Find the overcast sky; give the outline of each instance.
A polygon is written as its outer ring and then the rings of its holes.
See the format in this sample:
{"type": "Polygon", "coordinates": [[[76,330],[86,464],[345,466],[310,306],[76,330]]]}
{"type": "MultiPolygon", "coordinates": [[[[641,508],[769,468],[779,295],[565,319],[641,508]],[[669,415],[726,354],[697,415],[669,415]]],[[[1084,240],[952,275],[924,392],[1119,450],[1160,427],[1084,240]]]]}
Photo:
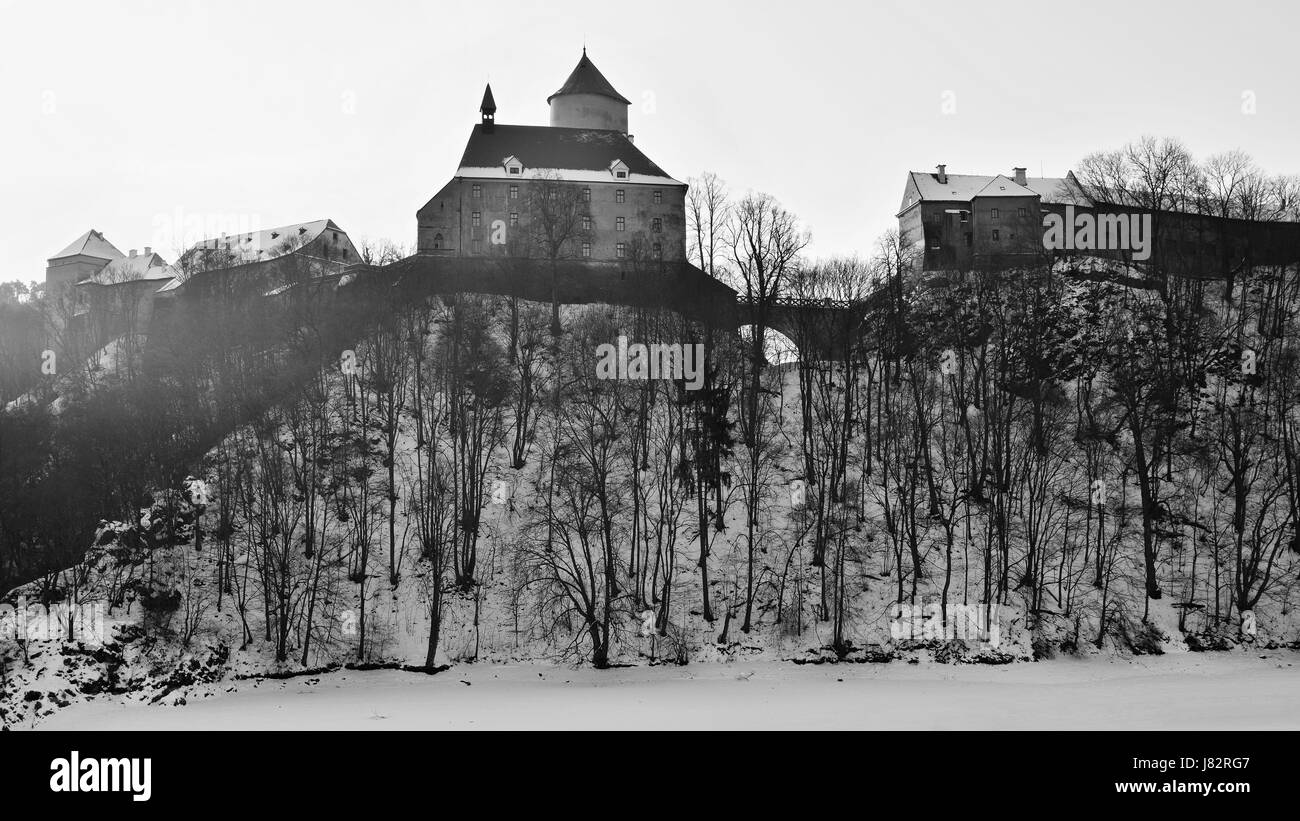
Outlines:
{"type": "Polygon", "coordinates": [[[1300,100],[1295,59],[1300,6],[1290,1],[1009,3],[992,0],[848,2],[510,2],[168,0],[70,3],[0,1],[0,281],[43,279],[46,259],[91,227],[125,251],[151,244],[173,259],[171,241],[203,226],[269,227],[329,217],[354,236],[414,244],[417,211],[453,173],[477,113],[485,81],[491,80],[502,124],[547,124],[546,99],[574,68],[585,40],[594,63],[632,103],[629,125],[639,147],[678,180],[714,170],[736,191],[771,192],[808,225],[816,255],[870,251],[876,237],[892,226],[907,172],[946,163],[951,173],[998,173],[1023,164],[1034,174],[1061,175],[1091,150],[1116,147],[1143,134],[1181,137],[1198,157],[1239,146],[1270,172],[1300,172],[1300,100]]]}

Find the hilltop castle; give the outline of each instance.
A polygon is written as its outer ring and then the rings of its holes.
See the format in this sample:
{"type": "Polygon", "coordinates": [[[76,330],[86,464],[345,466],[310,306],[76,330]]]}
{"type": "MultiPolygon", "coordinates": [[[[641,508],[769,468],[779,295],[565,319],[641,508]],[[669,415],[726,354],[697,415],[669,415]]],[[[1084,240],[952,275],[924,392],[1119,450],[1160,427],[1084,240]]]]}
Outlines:
{"type": "Polygon", "coordinates": [[[490,85],[486,88],[480,108],[481,122],[474,127],[453,178],[417,213],[419,253],[466,257],[518,254],[519,239],[537,234],[547,206],[538,201],[538,183],[543,180],[548,189],[561,185],[578,204],[563,256],[600,262],[640,259],[674,262],[685,261],[685,184],[673,178],[635,146],[628,129],[630,102],[602,75],[585,51],[562,87],[548,98],[551,119],[548,126],[508,125],[496,123],[497,107],[490,85]]]}

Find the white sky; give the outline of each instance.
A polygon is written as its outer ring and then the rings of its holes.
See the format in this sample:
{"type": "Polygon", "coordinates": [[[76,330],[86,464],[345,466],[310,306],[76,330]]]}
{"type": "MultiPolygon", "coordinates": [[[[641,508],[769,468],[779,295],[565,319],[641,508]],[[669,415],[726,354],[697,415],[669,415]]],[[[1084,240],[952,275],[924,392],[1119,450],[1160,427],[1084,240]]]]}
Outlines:
{"type": "Polygon", "coordinates": [[[124,251],[151,245],[173,258],[170,240],[214,224],[244,230],[330,217],[357,239],[386,237],[413,246],[416,210],[453,174],[476,114],[485,81],[492,80],[500,123],[546,124],[546,97],[562,84],[587,43],[593,62],[632,103],[630,126],[639,147],[678,180],[712,169],[737,190],[767,190],[800,216],[813,232],[814,254],[869,252],[877,235],[892,226],[907,172],[946,163],[951,173],[998,173],[1023,164],[1034,174],[1061,175],[1092,149],[1116,147],[1145,133],[1181,137],[1198,156],[1239,146],[1270,172],[1299,172],[1300,103],[1295,61],[1300,5],[1282,0],[1160,2],[1097,0],[1083,4],[931,0],[736,2],[496,2],[163,0],[67,3],[0,1],[0,280],[43,280],[46,258],[93,226],[124,251]],[[1257,113],[1242,113],[1245,92],[1253,92],[1257,113]],[[948,91],[957,111],[941,111],[948,91]]]}

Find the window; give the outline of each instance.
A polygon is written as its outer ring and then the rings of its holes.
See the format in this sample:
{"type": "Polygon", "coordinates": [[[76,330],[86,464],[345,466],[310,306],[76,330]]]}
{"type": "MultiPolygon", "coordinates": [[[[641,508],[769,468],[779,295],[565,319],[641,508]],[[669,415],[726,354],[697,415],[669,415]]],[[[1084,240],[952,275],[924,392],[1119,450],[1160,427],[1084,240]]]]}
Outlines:
{"type": "Polygon", "coordinates": [[[339,240],[339,237],[338,232],[332,232],[333,240],[336,244],[339,240]]]}
{"type": "Polygon", "coordinates": [[[616,218],[616,231],[622,232],[625,231],[625,218],[621,216],[616,218]]]}
{"type": "Polygon", "coordinates": [[[509,188],[509,199],[516,200],[519,198],[519,186],[513,183],[509,188]]]}
{"type": "Polygon", "coordinates": [[[654,218],[652,221],[652,230],[655,232],[662,232],[662,218],[654,218]]]}
{"type": "Polygon", "coordinates": [[[992,241],[1000,241],[1000,234],[999,230],[995,229],[992,232],[992,241]]]}
{"type": "Polygon", "coordinates": [[[433,248],[436,250],[440,250],[443,246],[444,239],[442,233],[437,233],[433,240],[433,248]]]}
{"type": "Polygon", "coordinates": [[[1027,217],[1027,209],[1021,206],[1018,210],[1018,217],[1023,218],[1027,217]]]}
{"type": "Polygon", "coordinates": [[[519,216],[518,212],[511,212],[509,216],[509,223],[511,227],[517,227],[519,222],[519,216]]]}
{"type": "Polygon", "coordinates": [[[509,170],[509,174],[514,175],[519,175],[521,172],[521,167],[517,166],[510,166],[508,170],[509,170]]]}
{"type": "Polygon", "coordinates": [[[591,217],[588,215],[583,215],[582,220],[582,226],[583,230],[591,230],[592,221],[591,217]]]}
{"type": "Polygon", "coordinates": [[[623,179],[627,179],[627,172],[622,170],[617,170],[615,173],[617,178],[623,179]]]}
{"type": "Polygon", "coordinates": [[[620,259],[625,258],[625,243],[620,242],[616,244],[616,257],[620,259]]]}
{"type": "Polygon", "coordinates": [[[653,200],[654,204],[658,205],[662,203],[662,191],[656,189],[653,193],[653,200]]]}
{"type": "Polygon", "coordinates": [[[615,193],[616,197],[616,203],[621,204],[625,202],[625,193],[624,189],[617,189],[615,193]]]}
{"type": "Polygon", "coordinates": [[[993,208],[990,213],[991,219],[994,220],[1000,220],[1000,213],[999,209],[993,208]]]}
{"type": "Polygon", "coordinates": [[[472,214],[472,227],[480,227],[481,223],[481,212],[475,210],[472,214]]]}
{"type": "Polygon", "coordinates": [[[584,188],[582,194],[582,201],[588,203],[591,201],[591,188],[584,188]]]}
{"type": "Polygon", "coordinates": [[[965,211],[960,211],[960,222],[964,223],[968,222],[969,218],[969,212],[965,211]]]}
{"type": "Polygon", "coordinates": [[[582,256],[584,258],[591,258],[591,242],[583,242],[581,250],[582,256]]]}
{"type": "Polygon", "coordinates": [[[480,184],[473,184],[472,189],[472,198],[481,198],[482,192],[482,188],[480,184]]]}
{"type": "Polygon", "coordinates": [[[660,243],[654,243],[652,247],[652,253],[655,259],[662,259],[662,247],[660,243]]]}

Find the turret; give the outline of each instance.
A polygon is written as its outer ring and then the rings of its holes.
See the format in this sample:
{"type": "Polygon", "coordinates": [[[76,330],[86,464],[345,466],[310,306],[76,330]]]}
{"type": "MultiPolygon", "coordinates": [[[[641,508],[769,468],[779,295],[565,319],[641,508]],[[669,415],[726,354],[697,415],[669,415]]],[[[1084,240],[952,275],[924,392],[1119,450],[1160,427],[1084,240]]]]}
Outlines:
{"type": "Polygon", "coordinates": [[[548,98],[550,109],[550,126],[610,130],[625,134],[628,132],[628,108],[631,102],[618,93],[589,59],[584,48],[581,59],[562,87],[548,98]]]}

